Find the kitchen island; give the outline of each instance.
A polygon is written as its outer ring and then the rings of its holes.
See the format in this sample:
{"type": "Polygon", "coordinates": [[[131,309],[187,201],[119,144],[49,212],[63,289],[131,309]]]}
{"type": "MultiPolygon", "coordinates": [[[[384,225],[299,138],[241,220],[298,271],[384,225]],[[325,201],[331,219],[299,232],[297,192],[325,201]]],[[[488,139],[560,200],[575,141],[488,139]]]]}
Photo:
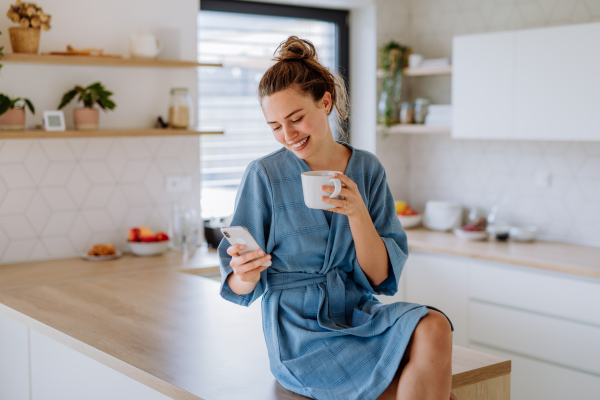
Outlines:
{"type": "MultiPolygon", "coordinates": [[[[16,342],[2,341],[6,354],[24,358],[11,360],[5,356],[0,370],[8,372],[0,378],[14,382],[29,382],[20,392],[33,400],[56,398],[96,398],[102,390],[110,390],[111,382],[102,382],[99,375],[96,389],[83,383],[87,379],[93,383],[95,378],[92,371],[101,371],[104,367],[144,386],[138,390],[150,388],[154,393],[143,398],[208,399],[299,399],[304,397],[292,393],[281,387],[270,374],[267,352],[262,333],[259,301],[245,308],[227,302],[219,297],[219,283],[196,275],[203,272],[214,272],[215,253],[203,250],[189,259],[181,258],[181,253],[168,253],[160,257],[140,258],[127,255],[117,260],[94,263],[78,259],[71,259],[0,266],[0,317],[10,321],[0,327],[15,326],[15,335],[0,330],[1,337],[12,337],[16,342]],[[73,350],[87,359],[76,370],[66,363],[77,358],[71,354],[73,350]],[[90,363],[99,364],[86,373],[85,368],[90,363]],[[25,338],[20,340],[17,332],[24,332],[25,338]],[[68,376],[76,372],[82,375],[78,378],[68,376]],[[18,352],[19,342],[23,351],[18,352]]],[[[463,400],[469,400],[477,393],[489,393],[489,399],[508,399],[510,383],[510,360],[455,346],[453,357],[453,392],[463,400]]]]}

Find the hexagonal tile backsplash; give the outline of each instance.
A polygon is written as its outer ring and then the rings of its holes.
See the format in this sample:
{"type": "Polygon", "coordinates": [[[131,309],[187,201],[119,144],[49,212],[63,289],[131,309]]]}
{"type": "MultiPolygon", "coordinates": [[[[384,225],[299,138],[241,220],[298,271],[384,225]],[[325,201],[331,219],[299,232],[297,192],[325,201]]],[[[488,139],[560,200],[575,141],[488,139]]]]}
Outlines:
{"type": "Polygon", "coordinates": [[[174,136],[170,137],[17,140],[0,140],[0,263],[6,263],[78,256],[83,253],[94,243],[111,242],[124,249],[127,229],[134,226],[146,225],[155,230],[167,230],[173,202],[199,208],[199,137],[174,136]],[[174,175],[192,175],[194,186],[191,193],[169,193],[165,191],[165,176],[174,175]]]}
{"type": "MultiPolygon", "coordinates": [[[[384,164],[393,193],[397,198],[406,198],[416,207],[422,209],[427,200],[436,199],[457,201],[466,206],[475,205],[489,209],[493,204],[502,204],[514,224],[536,224],[543,238],[600,246],[600,143],[533,141],[498,141],[454,140],[448,135],[405,135],[385,138],[378,136],[378,155],[384,164]],[[544,173],[551,173],[551,187],[543,188],[536,185],[536,176],[544,173]],[[398,160],[399,156],[405,160],[401,164],[398,160]]],[[[416,53],[423,54],[425,58],[451,57],[453,35],[572,24],[600,21],[600,0],[378,0],[378,15],[385,14],[386,20],[410,21],[408,27],[404,24],[378,26],[378,45],[392,39],[410,45],[416,53]]],[[[437,104],[450,104],[451,80],[450,76],[406,78],[404,96],[412,102],[417,97],[427,97],[437,104]]]]}

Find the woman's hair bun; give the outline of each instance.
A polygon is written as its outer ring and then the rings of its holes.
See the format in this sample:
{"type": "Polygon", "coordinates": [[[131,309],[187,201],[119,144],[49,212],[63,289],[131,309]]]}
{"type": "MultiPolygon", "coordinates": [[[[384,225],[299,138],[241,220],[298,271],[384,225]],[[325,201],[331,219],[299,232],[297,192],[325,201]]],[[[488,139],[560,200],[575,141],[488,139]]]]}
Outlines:
{"type": "Polygon", "coordinates": [[[286,41],[281,42],[274,54],[278,54],[274,59],[274,61],[301,60],[310,60],[318,62],[318,58],[316,50],[314,46],[310,41],[298,38],[297,36],[290,36],[286,41]]]}

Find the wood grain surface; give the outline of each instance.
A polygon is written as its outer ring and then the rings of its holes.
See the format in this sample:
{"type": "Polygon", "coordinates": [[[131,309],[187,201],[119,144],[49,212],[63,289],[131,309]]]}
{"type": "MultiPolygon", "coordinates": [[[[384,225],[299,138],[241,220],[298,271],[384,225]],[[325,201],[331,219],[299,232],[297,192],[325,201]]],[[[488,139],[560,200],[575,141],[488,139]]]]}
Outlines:
{"type": "MultiPolygon", "coordinates": [[[[0,312],[168,396],[179,399],[204,399],[208,400],[235,399],[259,399],[264,400],[305,398],[283,389],[271,375],[261,326],[260,301],[247,308],[226,302],[218,294],[219,286],[217,282],[191,274],[176,272],[173,260],[171,271],[131,273],[127,276],[102,276],[69,282],[59,281],[53,284],[29,286],[0,292],[0,312]]],[[[456,388],[480,382],[511,370],[505,359],[454,346],[453,372],[458,378],[456,388]]]]}
{"type": "Polygon", "coordinates": [[[506,242],[500,242],[495,240],[483,241],[468,241],[460,239],[452,233],[433,231],[422,229],[406,229],[410,249],[460,256],[519,265],[572,274],[593,278],[600,278],[600,248],[565,243],[545,241],[536,241],[529,243],[523,243],[510,241],[506,242]]]}

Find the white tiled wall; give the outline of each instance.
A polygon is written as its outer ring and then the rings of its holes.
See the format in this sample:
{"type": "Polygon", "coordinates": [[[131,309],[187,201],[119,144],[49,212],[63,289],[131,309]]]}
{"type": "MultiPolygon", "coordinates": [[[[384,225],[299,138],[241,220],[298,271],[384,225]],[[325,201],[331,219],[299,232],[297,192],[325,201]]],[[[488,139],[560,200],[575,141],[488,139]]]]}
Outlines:
{"type": "MultiPolygon", "coordinates": [[[[508,209],[514,223],[534,224],[539,227],[541,235],[550,239],[600,246],[600,143],[528,141],[496,141],[454,140],[448,135],[407,135],[384,138],[378,135],[378,155],[385,166],[395,197],[407,199],[420,210],[429,199],[455,200],[467,206],[476,205],[488,208],[508,195],[508,209]],[[537,172],[551,172],[551,188],[537,188],[535,181],[537,172]]],[[[600,0],[379,0],[378,8],[379,21],[399,21],[395,23],[378,24],[378,45],[392,39],[408,45],[426,58],[451,57],[452,36],[460,34],[499,31],[600,21],[600,0]]],[[[416,97],[428,97],[435,103],[450,103],[451,87],[451,76],[405,78],[405,97],[413,102],[416,97]]]]}
{"type": "Polygon", "coordinates": [[[0,141],[0,263],[5,263],[76,256],[84,252],[94,243],[112,242],[124,250],[127,229],[140,225],[146,225],[155,231],[168,229],[172,203],[179,203],[199,208],[199,137],[176,136],[171,137],[14,140],[0,141]],[[165,189],[166,175],[192,175],[193,191],[184,193],[168,193],[165,189]]]}

